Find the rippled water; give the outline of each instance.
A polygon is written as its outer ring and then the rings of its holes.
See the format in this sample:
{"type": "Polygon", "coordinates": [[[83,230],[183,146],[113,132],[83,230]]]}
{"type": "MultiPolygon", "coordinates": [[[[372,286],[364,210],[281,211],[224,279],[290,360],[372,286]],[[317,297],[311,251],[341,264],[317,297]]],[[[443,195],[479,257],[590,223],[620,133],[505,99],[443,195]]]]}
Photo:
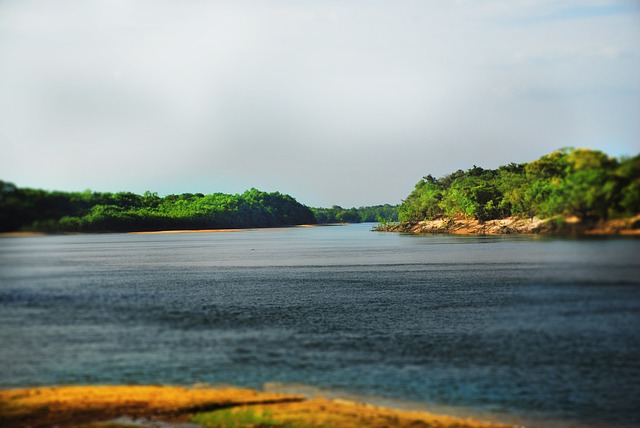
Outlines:
{"type": "Polygon", "coordinates": [[[575,240],[522,237],[414,236],[369,232],[370,225],[197,234],[133,235],[123,234],[0,238],[0,386],[91,383],[228,383],[256,388],[267,382],[301,383],[339,391],[523,416],[529,421],[544,418],[596,426],[640,426],[637,407],[640,402],[640,239],[575,240]]]}

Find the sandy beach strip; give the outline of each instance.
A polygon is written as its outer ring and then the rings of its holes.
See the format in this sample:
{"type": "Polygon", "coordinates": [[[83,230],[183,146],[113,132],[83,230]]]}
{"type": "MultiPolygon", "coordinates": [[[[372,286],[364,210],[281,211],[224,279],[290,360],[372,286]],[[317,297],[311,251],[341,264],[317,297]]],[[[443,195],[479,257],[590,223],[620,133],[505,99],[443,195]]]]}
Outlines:
{"type": "Polygon", "coordinates": [[[0,237],[29,237],[40,236],[44,236],[47,234],[40,232],[2,232],[1,234],[0,232],[0,237]]]}
{"type": "Polygon", "coordinates": [[[141,235],[168,234],[210,233],[226,233],[239,232],[262,231],[271,231],[284,230],[294,228],[311,228],[323,226],[328,226],[323,224],[304,224],[302,225],[269,227],[259,228],[236,228],[214,229],[179,229],[171,230],[149,231],[115,232],[72,232],[56,233],[34,232],[19,231],[13,232],[0,232],[0,237],[30,237],[56,235],[74,235],[97,234],[102,234],[123,233],[141,235]]]}
{"type": "Polygon", "coordinates": [[[187,230],[179,230],[172,230],[150,231],[143,231],[127,232],[128,234],[143,235],[168,234],[174,234],[197,233],[219,233],[242,232],[249,231],[258,229],[209,229],[187,230]]]}
{"type": "Polygon", "coordinates": [[[167,230],[155,231],[142,231],[126,232],[130,234],[139,234],[143,235],[150,234],[170,234],[193,233],[220,233],[241,232],[264,231],[272,231],[287,230],[293,228],[310,228],[319,227],[325,225],[309,224],[302,224],[304,225],[282,226],[255,228],[237,228],[215,229],[192,229],[194,230],[186,229],[167,230]]]}

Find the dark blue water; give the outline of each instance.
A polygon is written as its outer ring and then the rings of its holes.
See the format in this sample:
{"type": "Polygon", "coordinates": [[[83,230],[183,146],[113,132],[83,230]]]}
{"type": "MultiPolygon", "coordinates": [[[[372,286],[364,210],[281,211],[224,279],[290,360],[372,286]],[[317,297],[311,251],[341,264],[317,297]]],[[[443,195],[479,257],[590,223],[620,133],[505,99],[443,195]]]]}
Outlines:
{"type": "Polygon", "coordinates": [[[209,234],[131,235],[125,234],[0,238],[0,387],[58,384],[111,383],[160,383],[164,384],[227,383],[256,388],[267,382],[301,383],[345,392],[467,408],[480,412],[523,415],[528,421],[544,418],[595,426],[640,426],[640,239],[575,240],[522,237],[414,236],[369,232],[370,224],[341,227],[298,228],[209,234]]]}

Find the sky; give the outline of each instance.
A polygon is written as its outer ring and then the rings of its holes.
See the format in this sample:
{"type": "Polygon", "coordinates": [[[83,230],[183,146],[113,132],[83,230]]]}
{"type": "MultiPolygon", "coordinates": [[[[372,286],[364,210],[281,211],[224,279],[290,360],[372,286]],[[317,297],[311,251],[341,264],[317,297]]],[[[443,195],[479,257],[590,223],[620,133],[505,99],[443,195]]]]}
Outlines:
{"type": "Polygon", "coordinates": [[[488,169],[513,162],[528,162],[562,147],[587,147],[618,157],[640,153],[640,0],[422,0],[269,0],[102,0],[0,0],[0,179],[24,187],[70,191],[153,191],[161,195],[187,193],[240,193],[249,188],[287,193],[309,207],[358,206],[400,203],[425,174],[438,177],[477,165],[488,169]]]}

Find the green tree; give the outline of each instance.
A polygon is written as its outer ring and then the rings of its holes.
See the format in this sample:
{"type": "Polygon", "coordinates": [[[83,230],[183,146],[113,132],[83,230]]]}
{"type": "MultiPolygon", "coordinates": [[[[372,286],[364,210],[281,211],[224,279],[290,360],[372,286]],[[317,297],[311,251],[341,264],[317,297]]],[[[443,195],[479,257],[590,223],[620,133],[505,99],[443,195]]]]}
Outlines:
{"type": "Polygon", "coordinates": [[[398,219],[403,222],[415,222],[439,217],[445,213],[444,209],[441,204],[443,197],[444,187],[433,176],[428,175],[416,184],[414,189],[398,208],[398,219]]]}
{"type": "Polygon", "coordinates": [[[404,222],[412,222],[444,216],[451,217],[463,216],[476,218],[482,221],[512,215],[550,217],[561,215],[575,215],[582,218],[597,219],[623,215],[628,216],[640,212],[640,155],[619,161],[596,150],[564,148],[529,163],[504,165],[495,170],[488,170],[476,166],[466,171],[459,170],[440,179],[436,179],[429,175],[423,178],[399,207],[399,219],[404,222]]]}

